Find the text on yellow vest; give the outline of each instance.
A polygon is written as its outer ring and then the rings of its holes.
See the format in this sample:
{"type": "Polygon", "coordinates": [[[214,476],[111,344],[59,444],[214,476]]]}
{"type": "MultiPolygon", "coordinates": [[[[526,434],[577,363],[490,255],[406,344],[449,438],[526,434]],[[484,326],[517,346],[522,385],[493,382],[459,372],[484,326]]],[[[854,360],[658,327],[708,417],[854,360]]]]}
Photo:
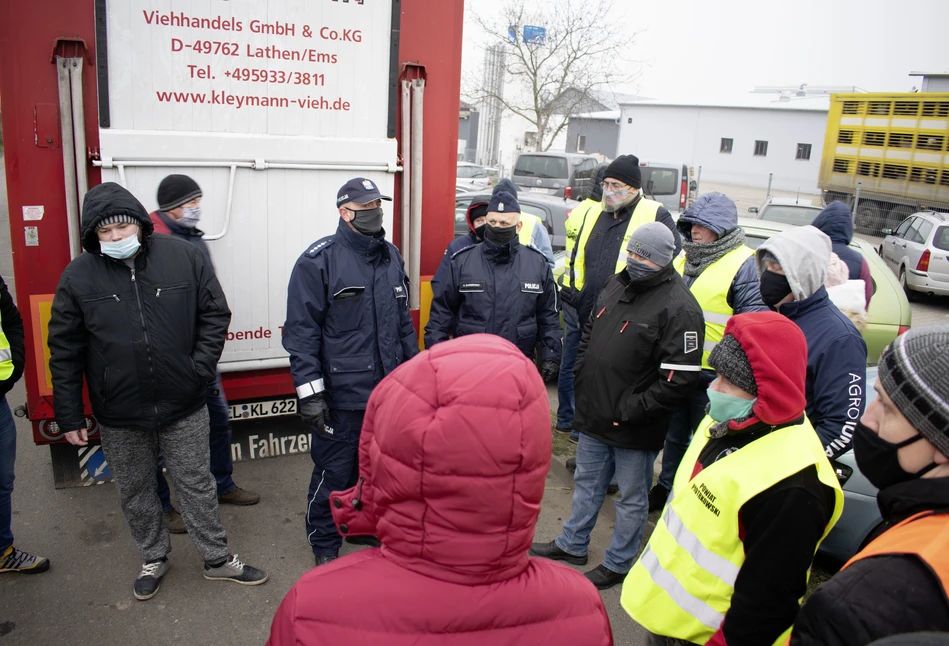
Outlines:
{"type": "MultiPolygon", "coordinates": [[[[827,536],[842,512],[843,498],[839,483],[815,431],[806,419],[800,424],[777,429],[709,465],[693,477],[694,467],[709,439],[708,429],[714,421],[707,416],[699,426],[675,476],[669,501],[641,557],[634,565],[623,585],[621,605],[632,618],[653,633],[703,644],[719,629],[729,608],[736,580],[746,555],[739,534],[739,511],[746,502],[786,478],[815,464],[820,481],[835,491],[835,509],[821,540],[827,536]]],[[[785,634],[774,643],[781,644],[787,639],[785,634]]]]}

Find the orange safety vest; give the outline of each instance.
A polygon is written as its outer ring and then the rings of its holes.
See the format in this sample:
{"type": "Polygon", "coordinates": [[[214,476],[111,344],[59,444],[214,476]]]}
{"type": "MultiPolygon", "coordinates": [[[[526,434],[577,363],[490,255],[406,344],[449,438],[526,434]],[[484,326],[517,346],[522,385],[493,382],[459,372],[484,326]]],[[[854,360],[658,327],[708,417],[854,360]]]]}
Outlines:
{"type": "Polygon", "coordinates": [[[949,513],[938,513],[927,511],[915,515],[892,527],[877,538],[845,564],[842,569],[845,569],[857,561],[875,556],[892,554],[915,555],[925,563],[941,581],[944,593],[949,603],[949,513]]]}
{"type": "MultiPolygon", "coordinates": [[[[927,511],[912,516],[883,533],[853,557],[842,567],[841,571],[863,559],[886,555],[914,555],[924,562],[941,582],[946,602],[949,603],[949,513],[939,513],[927,511]]],[[[791,644],[789,636],[784,646],[791,644]]]]}

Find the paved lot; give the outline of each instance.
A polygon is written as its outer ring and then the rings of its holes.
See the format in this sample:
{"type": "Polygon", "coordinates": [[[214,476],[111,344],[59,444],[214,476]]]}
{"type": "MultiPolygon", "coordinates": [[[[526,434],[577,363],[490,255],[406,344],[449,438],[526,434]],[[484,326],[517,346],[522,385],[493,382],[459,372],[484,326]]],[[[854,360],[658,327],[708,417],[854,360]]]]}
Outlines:
{"type": "MultiPolygon", "coordinates": [[[[311,462],[306,454],[237,463],[234,477],[241,485],[261,492],[264,498],[259,506],[247,508],[222,507],[222,517],[233,549],[245,560],[270,571],[271,581],[257,589],[203,580],[200,559],[186,536],[173,536],[172,568],[156,598],[146,603],[135,602],[130,589],[140,565],[112,485],[55,491],[49,450],[33,445],[29,424],[18,419],[19,441],[13,523],[18,545],[52,558],[52,571],[35,577],[0,575],[0,644],[46,645],[73,644],[260,644],[265,641],[273,613],[291,584],[312,565],[312,557],[304,539],[303,515],[311,462]]],[[[536,539],[549,540],[556,536],[570,509],[569,475],[557,464],[550,473],[536,539]]],[[[612,620],[617,645],[643,644],[643,632],[620,610],[618,587],[602,594],[612,620]]],[[[0,272],[12,287],[12,274],[5,183],[0,180],[0,272]]],[[[949,320],[949,299],[930,299],[913,305],[914,324],[949,320]]],[[[606,508],[592,537],[590,567],[598,564],[610,539],[612,520],[606,508]]],[[[7,397],[13,407],[26,401],[22,382],[7,397]]],[[[277,418],[263,427],[277,429],[288,422],[277,418]]]]}

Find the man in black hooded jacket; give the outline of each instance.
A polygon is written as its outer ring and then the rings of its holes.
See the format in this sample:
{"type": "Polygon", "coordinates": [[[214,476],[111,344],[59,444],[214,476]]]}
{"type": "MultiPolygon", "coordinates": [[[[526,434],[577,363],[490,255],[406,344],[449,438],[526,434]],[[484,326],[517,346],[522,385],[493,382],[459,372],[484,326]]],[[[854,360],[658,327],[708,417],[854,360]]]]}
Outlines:
{"type": "Polygon", "coordinates": [[[156,465],[160,449],[171,472],[187,530],[204,560],[204,577],[210,580],[228,580],[247,585],[264,584],[268,575],[231,555],[219,516],[215,482],[209,466],[209,418],[206,403],[209,384],[214,381],[230,318],[226,299],[207,259],[194,245],[170,236],[151,237],[153,226],[145,209],[127,190],[115,183],[104,183],[87,192],[82,209],[82,242],[85,252],[71,261],[61,275],[52,306],[48,340],[56,421],[70,444],[84,447],[88,442],[83,401],[83,375],[87,384],[92,410],[99,423],[102,447],[118,489],[121,505],[144,563],[132,590],[139,601],[154,597],[169,566],[167,556],[171,549],[167,524],[157,494],[156,465]]]}

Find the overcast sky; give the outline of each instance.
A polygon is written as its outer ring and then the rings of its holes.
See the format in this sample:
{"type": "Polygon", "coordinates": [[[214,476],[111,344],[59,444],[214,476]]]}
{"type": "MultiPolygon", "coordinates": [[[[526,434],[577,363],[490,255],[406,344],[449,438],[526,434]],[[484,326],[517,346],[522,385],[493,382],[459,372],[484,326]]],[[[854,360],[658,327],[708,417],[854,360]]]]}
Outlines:
{"type": "MultiPolygon", "coordinates": [[[[907,76],[910,71],[949,72],[949,46],[944,37],[949,18],[949,0],[683,0],[618,0],[617,20],[628,22],[632,31],[643,30],[633,43],[632,57],[644,63],[637,87],[623,90],[658,99],[717,98],[741,97],[757,86],[833,85],[858,87],[870,91],[908,91],[921,80],[907,76]]],[[[463,71],[470,74],[481,68],[486,39],[470,18],[471,11],[492,12],[505,5],[504,0],[466,0],[463,71]]]]}

